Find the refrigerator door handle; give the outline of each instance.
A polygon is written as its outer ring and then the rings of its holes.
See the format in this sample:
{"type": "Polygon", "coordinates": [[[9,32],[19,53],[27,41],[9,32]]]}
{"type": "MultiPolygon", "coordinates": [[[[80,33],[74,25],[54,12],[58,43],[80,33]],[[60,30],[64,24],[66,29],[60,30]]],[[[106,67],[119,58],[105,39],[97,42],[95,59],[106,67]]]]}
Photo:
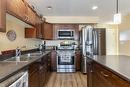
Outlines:
{"type": "Polygon", "coordinates": [[[96,38],[94,37],[96,37],[95,33],[95,29],[93,32],[93,53],[95,56],[96,50],[96,38]]]}
{"type": "Polygon", "coordinates": [[[95,47],[96,55],[98,55],[98,33],[99,32],[95,31],[95,47]]]}
{"type": "Polygon", "coordinates": [[[98,55],[98,36],[97,31],[94,30],[93,33],[93,53],[94,55],[98,55]]]}

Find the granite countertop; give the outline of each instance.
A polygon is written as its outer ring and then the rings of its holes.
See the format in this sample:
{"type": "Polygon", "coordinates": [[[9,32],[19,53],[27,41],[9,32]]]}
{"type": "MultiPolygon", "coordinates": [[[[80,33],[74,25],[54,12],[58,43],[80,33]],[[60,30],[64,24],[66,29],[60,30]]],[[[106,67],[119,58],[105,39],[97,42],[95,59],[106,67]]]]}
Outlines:
{"type": "Polygon", "coordinates": [[[92,56],[88,58],[90,58],[96,62],[102,65],[108,69],[122,78],[128,81],[129,83],[130,81],[130,57],[129,56],[119,55],[109,55],[105,56],[106,55],[102,56],[92,56]]]}
{"type": "MultiPolygon", "coordinates": [[[[44,56],[45,55],[49,53],[51,51],[46,51],[41,54],[30,59],[31,60],[26,61],[22,62],[24,61],[20,62],[12,61],[0,61],[0,82],[1,82],[5,80],[9,77],[13,75],[19,71],[19,70],[29,67],[27,66],[34,62],[38,60],[44,56]]],[[[37,52],[38,54],[38,51],[37,52]]]]}

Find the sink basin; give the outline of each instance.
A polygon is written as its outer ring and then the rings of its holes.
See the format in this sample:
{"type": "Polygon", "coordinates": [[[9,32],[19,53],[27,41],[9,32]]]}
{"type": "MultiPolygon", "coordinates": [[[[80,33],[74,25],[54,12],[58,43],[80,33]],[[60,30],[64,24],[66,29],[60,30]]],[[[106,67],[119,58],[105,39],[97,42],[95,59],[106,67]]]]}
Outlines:
{"type": "Polygon", "coordinates": [[[24,54],[24,56],[33,57],[41,56],[43,54],[40,52],[34,52],[36,53],[32,53],[24,54]]]}
{"type": "Polygon", "coordinates": [[[25,57],[21,56],[23,57],[12,57],[8,59],[4,60],[5,61],[11,61],[22,62],[26,62],[31,59],[33,58],[31,57],[25,57]]]}
{"type": "Polygon", "coordinates": [[[8,61],[12,62],[10,61],[14,62],[12,61],[21,62],[27,62],[32,59],[35,58],[39,57],[39,55],[40,57],[42,53],[38,52],[34,53],[30,53],[22,55],[19,57],[12,57],[8,59],[7,59],[3,61],[7,61],[10,62],[8,61]]]}

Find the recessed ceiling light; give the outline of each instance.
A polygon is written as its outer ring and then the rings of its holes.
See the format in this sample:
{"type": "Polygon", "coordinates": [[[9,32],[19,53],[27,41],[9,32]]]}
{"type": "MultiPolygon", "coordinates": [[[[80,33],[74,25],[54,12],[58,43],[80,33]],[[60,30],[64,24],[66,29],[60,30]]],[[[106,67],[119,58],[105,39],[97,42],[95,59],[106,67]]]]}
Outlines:
{"type": "Polygon", "coordinates": [[[94,10],[98,9],[98,6],[94,6],[93,5],[92,10],[94,10]]]}
{"type": "Polygon", "coordinates": [[[47,6],[47,9],[50,10],[53,8],[51,6],[47,6]]]}

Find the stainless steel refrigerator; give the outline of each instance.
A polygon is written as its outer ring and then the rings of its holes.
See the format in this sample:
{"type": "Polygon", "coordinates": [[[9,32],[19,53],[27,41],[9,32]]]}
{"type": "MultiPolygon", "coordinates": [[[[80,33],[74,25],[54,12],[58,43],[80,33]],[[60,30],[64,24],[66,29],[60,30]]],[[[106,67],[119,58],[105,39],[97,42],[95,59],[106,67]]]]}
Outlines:
{"type": "Polygon", "coordinates": [[[106,55],[106,32],[105,28],[93,28],[92,26],[88,25],[86,26],[81,29],[80,36],[80,42],[81,46],[80,44],[82,51],[82,65],[81,63],[82,67],[81,65],[82,69],[82,73],[86,73],[88,71],[86,70],[87,68],[86,64],[87,65],[86,63],[88,54],[89,55],[106,55]]]}

